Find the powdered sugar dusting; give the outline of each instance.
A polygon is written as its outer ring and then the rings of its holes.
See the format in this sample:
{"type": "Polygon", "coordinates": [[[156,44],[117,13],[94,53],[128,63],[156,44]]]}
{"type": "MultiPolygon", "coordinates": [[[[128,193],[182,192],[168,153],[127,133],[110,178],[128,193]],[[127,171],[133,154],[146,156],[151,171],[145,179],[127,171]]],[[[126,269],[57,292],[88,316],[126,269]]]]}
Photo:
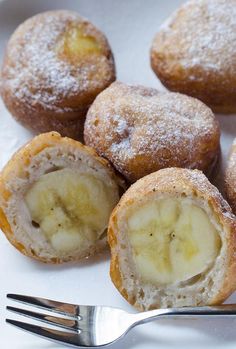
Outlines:
{"type": "Polygon", "coordinates": [[[218,151],[219,143],[219,132],[218,125],[210,109],[200,102],[190,97],[174,93],[159,92],[155,90],[138,86],[131,86],[116,82],[98,96],[88,112],[85,128],[85,139],[87,144],[92,146],[102,155],[108,158],[120,172],[129,177],[129,169],[134,163],[146,174],[163,167],[175,166],[204,169],[213,159],[218,151]],[[139,166],[139,158],[141,162],[139,166]]]}
{"type": "MultiPolygon", "coordinates": [[[[92,90],[101,89],[101,84],[106,84],[106,79],[101,83],[100,79],[94,79],[90,77],[97,77],[97,70],[103,78],[103,73],[107,68],[107,79],[110,79],[112,68],[108,58],[104,55],[99,56],[99,64],[94,63],[73,65],[66,61],[58,58],[56,48],[58,40],[65,31],[68,24],[75,23],[78,25],[86,21],[75,12],[65,11],[55,11],[41,14],[29,19],[18,28],[9,42],[7,52],[7,63],[3,68],[3,80],[4,88],[9,89],[14,96],[19,100],[23,102],[29,103],[33,106],[36,104],[47,109],[60,109],[61,105],[63,99],[68,99],[81,94],[88,89],[92,90]]],[[[68,110],[71,106],[69,102],[68,105],[63,106],[63,110],[68,110]]],[[[90,30],[94,30],[91,24],[90,30]]],[[[78,106],[71,105],[73,108],[78,106]]]]}
{"type": "MultiPolygon", "coordinates": [[[[216,71],[220,73],[227,71],[235,72],[236,66],[236,0],[192,0],[183,5],[179,10],[166,21],[160,32],[164,34],[165,42],[169,42],[168,49],[170,53],[175,51],[175,45],[171,45],[175,42],[179,42],[178,49],[178,60],[181,65],[186,68],[191,68],[199,66],[203,68],[207,71],[216,71]]],[[[155,39],[153,46],[155,50],[155,39]]]]}
{"type": "Polygon", "coordinates": [[[120,133],[118,134],[122,135],[127,131],[128,125],[126,121],[126,120],[120,118],[120,115],[114,114],[116,115],[111,115],[110,117],[112,120],[116,125],[116,129],[117,133],[120,133]]]}
{"type": "Polygon", "coordinates": [[[220,205],[222,214],[225,216],[223,217],[230,219],[231,221],[235,221],[235,216],[234,216],[230,207],[228,203],[224,200],[219,191],[217,188],[207,181],[204,175],[198,171],[188,171],[187,175],[192,184],[200,190],[203,194],[209,192],[210,190],[211,194],[211,197],[220,205]]]}

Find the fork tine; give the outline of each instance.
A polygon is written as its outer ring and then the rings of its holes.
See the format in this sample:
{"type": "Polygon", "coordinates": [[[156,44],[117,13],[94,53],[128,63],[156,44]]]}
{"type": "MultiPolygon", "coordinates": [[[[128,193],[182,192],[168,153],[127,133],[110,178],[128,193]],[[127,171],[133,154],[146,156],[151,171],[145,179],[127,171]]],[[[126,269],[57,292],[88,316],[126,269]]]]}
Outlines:
{"type": "Polygon", "coordinates": [[[78,323],[76,319],[73,320],[64,318],[56,317],[44,314],[37,313],[32,311],[29,311],[24,309],[20,309],[15,307],[7,306],[6,309],[20,315],[47,323],[51,325],[59,326],[60,327],[76,332],[78,332],[78,323]]]}
{"type": "Polygon", "coordinates": [[[87,344],[83,345],[83,343],[80,343],[78,334],[51,329],[38,326],[27,323],[22,322],[10,319],[6,319],[6,322],[12,325],[25,331],[39,336],[50,340],[56,342],[76,347],[80,346],[81,347],[87,347],[87,344]]]}
{"type": "Polygon", "coordinates": [[[74,317],[80,315],[78,314],[79,310],[77,305],[50,300],[42,298],[26,296],[24,295],[11,294],[7,294],[7,298],[16,301],[32,306],[54,312],[60,314],[70,316],[74,318],[74,317]]]}

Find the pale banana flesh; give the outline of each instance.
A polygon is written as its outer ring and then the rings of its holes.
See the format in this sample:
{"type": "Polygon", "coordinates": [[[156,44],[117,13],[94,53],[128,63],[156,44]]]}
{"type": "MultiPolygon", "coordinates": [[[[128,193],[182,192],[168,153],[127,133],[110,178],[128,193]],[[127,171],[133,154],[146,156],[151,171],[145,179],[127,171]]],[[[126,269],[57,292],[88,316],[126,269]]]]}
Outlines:
{"type": "Polygon", "coordinates": [[[172,284],[187,280],[205,271],[213,263],[219,252],[221,245],[221,239],[216,229],[210,221],[206,212],[187,198],[164,198],[147,203],[132,213],[128,220],[128,234],[132,249],[135,265],[143,280],[155,284],[172,284]]]}
{"type": "Polygon", "coordinates": [[[33,223],[44,235],[48,241],[56,251],[69,252],[89,243],[94,242],[102,236],[107,226],[110,214],[113,208],[119,199],[117,190],[111,190],[105,182],[90,174],[83,174],[71,169],[62,169],[41,176],[32,186],[25,195],[25,203],[29,210],[33,223]]]}
{"type": "Polygon", "coordinates": [[[59,56],[67,60],[76,62],[77,60],[84,59],[91,55],[102,55],[102,49],[100,45],[97,41],[95,37],[87,34],[79,27],[72,26],[67,29],[58,42],[56,47],[56,51],[59,56]]]}

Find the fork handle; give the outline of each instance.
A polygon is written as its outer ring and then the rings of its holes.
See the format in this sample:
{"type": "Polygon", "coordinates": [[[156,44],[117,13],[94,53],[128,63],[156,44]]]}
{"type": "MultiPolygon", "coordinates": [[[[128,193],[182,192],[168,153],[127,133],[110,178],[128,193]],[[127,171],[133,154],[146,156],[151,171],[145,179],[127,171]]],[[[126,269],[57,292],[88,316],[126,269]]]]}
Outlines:
{"type": "Polygon", "coordinates": [[[224,305],[213,306],[193,307],[171,308],[153,310],[136,314],[134,314],[136,318],[135,317],[136,322],[135,325],[150,322],[159,318],[180,317],[178,316],[189,317],[200,317],[223,316],[236,316],[236,304],[228,304],[224,305]]]}

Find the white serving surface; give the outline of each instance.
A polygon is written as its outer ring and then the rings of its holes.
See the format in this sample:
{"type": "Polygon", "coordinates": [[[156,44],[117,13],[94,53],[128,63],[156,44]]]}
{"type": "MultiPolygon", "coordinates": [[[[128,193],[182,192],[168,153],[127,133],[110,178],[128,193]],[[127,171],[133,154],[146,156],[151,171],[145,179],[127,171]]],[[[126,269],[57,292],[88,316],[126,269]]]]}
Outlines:
{"type": "MultiPolygon", "coordinates": [[[[4,48],[9,37],[18,24],[34,14],[51,9],[72,9],[77,11],[97,25],[107,36],[114,52],[118,79],[128,83],[138,83],[153,87],[162,88],[150,67],[149,60],[149,50],[152,39],[159,26],[171,12],[184,1],[178,0],[75,0],[6,0],[0,2],[0,59],[2,59],[4,48]]],[[[12,303],[6,300],[6,293],[17,293],[56,299],[69,302],[84,304],[102,304],[120,307],[129,311],[134,311],[121,297],[111,282],[109,276],[109,253],[75,264],[68,264],[60,266],[49,266],[31,260],[19,253],[9,244],[4,235],[0,233],[0,348],[9,349],[50,349],[62,347],[21,331],[5,323],[5,317],[19,318],[13,314],[6,313],[5,306],[12,303]]],[[[220,319],[202,320],[161,320],[137,328],[132,331],[122,340],[110,347],[114,349],[164,349],[213,348],[217,349],[236,348],[236,319],[220,319]]],[[[0,100],[0,169],[5,164],[13,153],[23,144],[32,137],[31,133],[15,122],[0,100]]],[[[218,118],[221,126],[222,134],[221,140],[223,161],[219,176],[219,185],[221,185],[227,156],[231,142],[236,134],[236,116],[227,116],[219,115],[218,118]]],[[[227,301],[236,302],[236,293],[227,301]]]]}

